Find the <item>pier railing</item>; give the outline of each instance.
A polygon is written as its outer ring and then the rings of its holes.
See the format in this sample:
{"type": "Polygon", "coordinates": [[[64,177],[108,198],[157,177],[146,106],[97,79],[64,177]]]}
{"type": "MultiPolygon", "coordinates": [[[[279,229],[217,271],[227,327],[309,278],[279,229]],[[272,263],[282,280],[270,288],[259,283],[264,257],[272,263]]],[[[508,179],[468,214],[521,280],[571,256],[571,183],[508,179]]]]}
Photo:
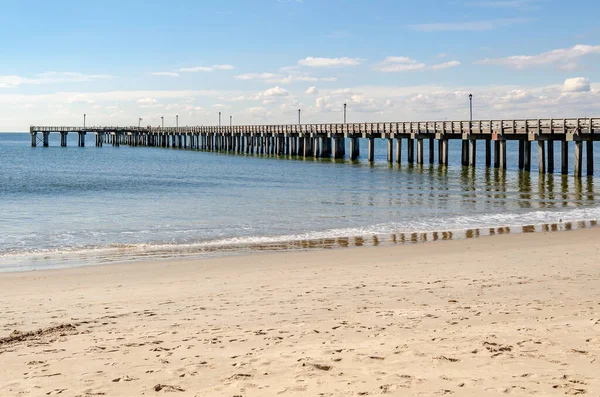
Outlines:
{"type": "Polygon", "coordinates": [[[387,134],[410,133],[435,133],[458,134],[469,133],[490,135],[494,133],[509,134],[543,133],[560,134],[575,130],[581,133],[591,133],[595,130],[600,130],[600,118],[569,118],[567,119],[536,119],[502,120],[448,121],[398,122],[358,123],[326,123],[304,124],[260,125],[208,126],[157,127],[147,126],[30,126],[30,132],[120,132],[181,133],[200,133],[204,132],[219,133],[254,133],[273,132],[293,134],[298,133],[334,134],[377,133],[387,134]]]}

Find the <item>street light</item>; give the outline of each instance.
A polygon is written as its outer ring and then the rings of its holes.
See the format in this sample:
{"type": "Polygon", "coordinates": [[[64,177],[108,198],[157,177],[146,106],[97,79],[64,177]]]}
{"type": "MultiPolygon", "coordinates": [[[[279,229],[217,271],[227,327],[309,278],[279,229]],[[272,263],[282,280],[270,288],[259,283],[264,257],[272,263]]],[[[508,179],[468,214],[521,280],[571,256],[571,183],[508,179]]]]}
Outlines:
{"type": "Polygon", "coordinates": [[[298,109],[298,124],[301,124],[301,109],[298,109]]]}
{"type": "Polygon", "coordinates": [[[471,122],[473,118],[472,105],[472,101],[473,95],[471,94],[469,94],[469,98],[470,104],[469,102],[470,112],[470,120],[471,122]]]}
{"type": "Polygon", "coordinates": [[[161,125],[163,129],[164,127],[164,116],[161,116],[161,125]]]}
{"type": "Polygon", "coordinates": [[[83,117],[83,126],[85,129],[86,123],[86,114],[84,114],[83,117]]]}
{"type": "Polygon", "coordinates": [[[230,115],[230,128],[232,125],[232,115],[230,115]]]}
{"type": "Polygon", "coordinates": [[[343,106],[344,108],[344,114],[343,119],[345,125],[346,123],[346,115],[347,105],[345,102],[343,106]]]}
{"type": "Polygon", "coordinates": [[[141,125],[141,121],[144,119],[140,118],[138,120],[138,127],[142,126],[141,125]]]}
{"type": "Polygon", "coordinates": [[[219,124],[218,124],[220,128],[221,124],[221,112],[218,113],[219,117],[219,124]]]}
{"type": "Polygon", "coordinates": [[[178,115],[176,115],[176,127],[178,127],[178,115]]]}

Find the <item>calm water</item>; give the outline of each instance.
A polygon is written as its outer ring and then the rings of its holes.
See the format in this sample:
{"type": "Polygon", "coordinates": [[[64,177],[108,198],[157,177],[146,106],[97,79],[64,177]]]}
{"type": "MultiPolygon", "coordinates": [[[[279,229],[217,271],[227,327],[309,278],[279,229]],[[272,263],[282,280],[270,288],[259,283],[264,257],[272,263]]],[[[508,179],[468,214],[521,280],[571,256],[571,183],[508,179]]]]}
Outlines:
{"type": "MultiPolygon", "coordinates": [[[[31,148],[29,134],[0,134],[0,271],[10,271],[127,261],[142,258],[215,255],[265,249],[301,249],[314,246],[356,245],[457,237],[499,232],[541,229],[543,224],[563,222],[553,228],[563,229],[593,224],[600,215],[594,179],[559,175],[539,177],[537,171],[519,174],[515,157],[516,143],[508,142],[508,171],[487,170],[483,167],[472,170],[460,167],[460,142],[450,142],[450,167],[430,166],[388,166],[384,143],[376,147],[376,163],[371,166],[366,161],[366,142],[361,142],[361,161],[354,163],[325,160],[280,159],[164,149],[118,147],[109,146],[77,148],[75,134],[69,135],[69,148],[58,148],[58,134],[51,134],[50,148],[31,148]]],[[[555,149],[558,169],[560,152],[558,144],[555,149]]],[[[531,163],[537,164],[535,149],[531,163]]],[[[88,145],[93,143],[93,136],[88,135],[88,145]]]]}

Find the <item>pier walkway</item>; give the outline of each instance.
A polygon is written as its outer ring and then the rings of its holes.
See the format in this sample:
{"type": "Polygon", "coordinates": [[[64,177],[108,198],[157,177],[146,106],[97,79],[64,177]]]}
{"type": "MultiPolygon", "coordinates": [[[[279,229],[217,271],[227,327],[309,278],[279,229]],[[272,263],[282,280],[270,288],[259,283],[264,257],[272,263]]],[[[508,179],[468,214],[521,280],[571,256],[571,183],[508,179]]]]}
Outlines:
{"type": "Polygon", "coordinates": [[[384,139],[387,144],[387,158],[389,162],[402,163],[403,149],[408,163],[424,164],[426,151],[429,163],[448,164],[448,141],[452,139],[462,141],[461,162],[464,166],[476,166],[478,141],[485,147],[485,167],[506,168],[506,141],[517,140],[519,149],[518,169],[530,171],[532,143],[538,148],[538,168],[540,173],[554,173],[554,142],[559,140],[561,148],[561,173],[567,174],[569,169],[569,143],[574,142],[574,176],[583,176],[583,150],[585,142],[586,175],[594,175],[593,142],[600,139],[600,118],[556,119],[398,122],[326,124],[207,126],[177,127],[96,127],[30,126],[31,144],[34,148],[40,143],[47,148],[49,133],[60,133],[60,146],[67,146],[68,133],[78,133],[78,146],[85,146],[86,133],[95,134],[95,145],[102,148],[103,144],[158,147],[227,152],[242,154],[260,154],[356,160],[360,153],[359,138],[368,139],[368,161],[374,161],[375,139],[384,139]],[[346,139],[349,139],[349,152],[346,156],[346,139]]]}

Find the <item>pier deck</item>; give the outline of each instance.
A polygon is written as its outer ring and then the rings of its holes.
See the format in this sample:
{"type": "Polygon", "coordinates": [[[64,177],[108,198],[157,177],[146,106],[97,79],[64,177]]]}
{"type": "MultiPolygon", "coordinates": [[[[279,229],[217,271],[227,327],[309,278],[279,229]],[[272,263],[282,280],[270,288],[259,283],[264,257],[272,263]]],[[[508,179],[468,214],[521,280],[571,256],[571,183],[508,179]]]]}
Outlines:
{"type": "Polygon", "coordinates": [[[114,146],[124,145],[220,151],[249,154],[264,154],[339,159],[347,157],[356,161],[360,153],[359,138],[368,139],[368,161],[374,161],[375,138],[387,140],[387,157],[389,162],[402,163],[402,146],[406,145],[406,162],[424,164],[426,146],[429,155],[428,162],[433,164],[436,142],[438,147],[437,163],[448,165],[448,139],[462,140],[461,163],[465,166],[476,166],[477,141],[485,145],[485,167],[506,168],[506,141],[515,140],[519,142],[518,169],[529,171],[531,167],[531,142],[537,142],[538,158],[538,168],[541,173],[554,173],[554,141],[561,141],[561,173],[568,174],[569,142],[574,142],[574,176],[581,176],[583,169],[583,147],[585,142],[587,176],[594,174],[593,142],[600,139],[600,118],[571,118],[564,119],[482,120],[470,121],[383,122],[375,123],[260,125],[161,127],[132,127],[112,126],[92,127],[56,126],[30,126],[32,147],[38,145],[38,134],[42,135],[41,144],[47,147],[49,133],[59,133],[61,146],[66,146],[68,133],[78,133],[78,146],[85,146],[86,133],[94,133],[97,147],[109,142],[114,146]],[[346,156],[345,139],[349,139],[350,153],[346,156]]]}

